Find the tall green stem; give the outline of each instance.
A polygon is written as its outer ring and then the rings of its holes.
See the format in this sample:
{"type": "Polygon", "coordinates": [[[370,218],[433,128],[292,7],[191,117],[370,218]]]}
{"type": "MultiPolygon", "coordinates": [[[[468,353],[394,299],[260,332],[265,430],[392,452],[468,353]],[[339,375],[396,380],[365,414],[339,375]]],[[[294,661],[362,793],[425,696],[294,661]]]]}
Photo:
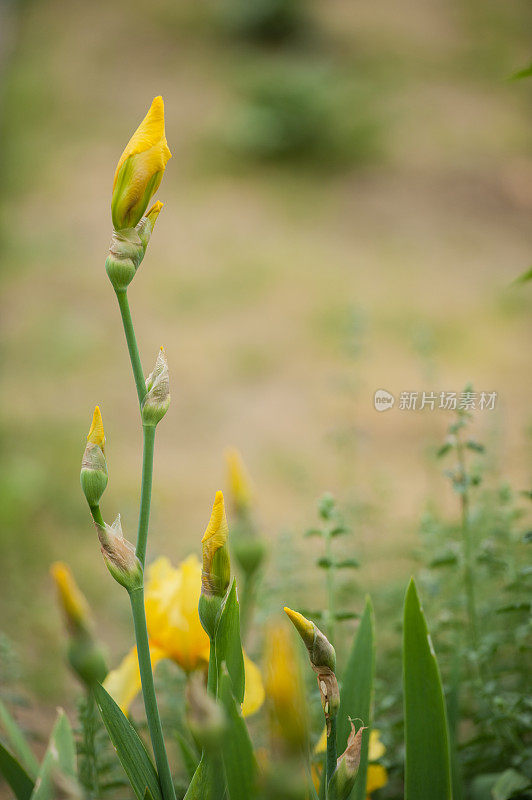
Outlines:
{"type": "Polygon", "coordinates": [[[476,651],[478,640],[478,626],[475,593],[475,587],[473,561],[473,546],[469,516],[469,495],[467,483],[467,477],[463,445],[458,434],[457,437],[456,449],[463,491],[460,496],[461,506],[461,527],[464,551],[464,578],[466,593],[467,612],[472,645],[476,651]]]}
{"type": "Polygon", "coordinates": [[[130,592],[130,597],[136,637],[138,657],[145,708],[159,779],[164,800],[177,800],[170,771],[156,698],[147,632],[144,602],[144,592],[143,587],[130,592]]]}
{"type": "Polygon", "coordinates": [[[326,795],[328,800],[335,800],[333,793],[329,788],[329,782],[337,766],[337,733],[336,716],[330,719],[330,730],[327,739],[326,768],[326,795]]]}
{"type": "Polygon", "coordinates": [[[210,638],[210,650],[208,671],[207,690],[211,695],[216,696],[217,690],[217,671],[215,647],[215,638],[210,638]]]}
{"type": "Polygon", "coordinates": [[[139,402],[140,406],[146,394],[146,387],[135,334],[126,290],[118,290],[116,293],[120,310],[130,358],[139,402]]]}
{"type": "Polygon", "coordinates": [[[326,571],[327,593],[328,604],[327,613],[327,635],[330,642],[334,647],[335,641],[335,599],[334,572],[332,548],[332,537],[327,529],[325,543],[326,541],[325,553],[329,564],[326,571]]]}
{"type": "Polygon", "coordinates": [[[145,426],[143,428],[143,463],[142,472],[141,495],[136,550],[136,554],[144,568],[146,552],[150,512],[153,471],[153,462],[156,426],[145,426]]]}

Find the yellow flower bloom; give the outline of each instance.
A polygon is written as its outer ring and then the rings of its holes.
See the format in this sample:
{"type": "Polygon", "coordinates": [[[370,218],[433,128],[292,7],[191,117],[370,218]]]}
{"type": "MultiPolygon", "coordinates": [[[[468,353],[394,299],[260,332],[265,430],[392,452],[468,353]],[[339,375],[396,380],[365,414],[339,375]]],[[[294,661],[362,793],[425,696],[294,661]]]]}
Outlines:
{"type": "Polygon", "coordinates": [[[369,799],[371,793],[384,786],[387,784],[388,780],[386,769],[380,764],[369,764],[368,766],[366,786],[366,792],[369,799]]]}
{"type": "Polygon", "coordinates": [[[87,438],[87,442],[99,446],[103,453],[105,450],[105,436],[102,417],[99,406],[96,406],[93,415],[91,426],[87,438]]]}
{"type": "Polygon", "coordinates": [[[210,519],[201,541],[203,554],[202,573],[202,592],[207,596],[223,596],[229,584],[230,576],[230,567],[227,541],[229,532],[225,509],[223,493],[217,490],[210,519]]]}
{"type": "Polygon", "coordinates": [[[306,710],[303,686],[299,668],[298,657],[286,627],[272,627],[267,630],[266,645],[266,693],[270,706],[272,731],[276,739],[284,741],[289,747],[297,750],[304,748],[308,737],[306,710]]]}
{"type": "Polygon", "coordinates": [[[60,603],[62,607],[66,620],[68,628],[73,632],[86,631],[90,629],[92,622],[89,607],[86,599],[77,585],[69,567],[66,563],[59,561],[52,564],[50,568],[50,572],[57,588],[60,603]]]}
{"type": "MultiPolygon", "coordinates": [[[[196,556],[192,554],[175,569],[166,557],[159,558],[148,568],[145,592],[145,603],[148,633],[150,640],[150,651],[153,668],[164,658],[172,660],[188,673],[199,668],[206,668],[208,664],[210,644],[208,636],[201,625],[198,612],[198,604],[201,588],[201,566],[196,556]]],[[[117,669],[110,672],[105,681],[105,687],[126,714],[141,686],[136,649],[132,649],[117,669]]],[[[264,690],[260,673],[256,665],[244,653],[245,681],[246,685],[243,706],[244,715],[253,714],[263,704],[264,690]]]]}
{"type": "Polygon", "coordinates": [[[148,112],[128,143],[119,160],[114,177],[112,201],[112,218],[115,231],[135,227],[145,212],[152,197],[160,185],[167,162],[172,157],[165,138],[164,105],[162,97],[158,96],[154,99],[148,112]]]}
{"type": "Polygon", "coordinates": [[[246,511],[250,508],[252,501],[252,492],[251,483],[240,453],[237,449],[228,449],[225,453],[228,472],[229,484],[233,503],[236,511],[241,513],[246,511]]]}

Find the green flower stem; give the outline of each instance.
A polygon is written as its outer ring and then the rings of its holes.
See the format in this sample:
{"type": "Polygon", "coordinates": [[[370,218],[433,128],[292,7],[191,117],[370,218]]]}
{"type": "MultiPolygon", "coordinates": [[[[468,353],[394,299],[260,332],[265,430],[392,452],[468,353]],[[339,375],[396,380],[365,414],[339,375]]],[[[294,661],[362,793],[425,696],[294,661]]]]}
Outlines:
{"type": "Polygon", "coordinates": [[[135,334],[126,290],[118,290],[116,293],[120,310],[129,353],[139,401],[140,406],[146,394],[146,387],[135,334]]]}
{"type": "Polygon", "coordinates": [[[337,766],[337,733],[336,716],[330,719],[330,731],[327,737],[326,770],[327,800],[336,800],[333,796],[333,792],[329,790],[329,782],[337,766]]]}
{"type": "Polygon", "coordinates": [[[99,505],[91,506],[90,507],[91,514],[96,525],[104,529],[105,524],[102,516],[99,505]]]}
{"type": "Polygon", "coordinates": [[[143,425],[143,457],[142,478],[140,507],[137,538],[136,553],[144,569],[145,562],[150,512],[153,469],[153,462],[156,426],[149,426],[143,425]]]}
{"type": "Polygon", "coordinates": [[[217,690],[217,668],[216,663],[215,640],[214,638],[210,638],[210,649],[208,671],[207,690],[211,695],[216,696],[217,690]]]}
{"type": "Polygon", "coordinates": [[[243,574],[243,581],[242,594],[240,604],[240,628],[242,641],[246,640],[254,609],[257,571],[250,572],[246,571],[243,574]]]}
{"type": "Polygon", "coordinates": [[[145,708],[159,779],[164,800],[176,800],[176,796],[168,761],[157,703],[154,684],[149,647],[144,604],[144,592],[143,587],[130,592],[130,597],[136,637],[138,658],[145,708]]]}
{"type": "Polygon", "coordinates": [[[460,495],[461,507],[461,527],[464,551],[464,578],[466,593],[467,612],[472,646],[475,651],[478,646],[478,624],[476,604],[476,598],[473,562],[473,546],[469,516],[469,495],[467,483],[467,475],[465,462],[464,447],[458,433],[456,439],[456,450],[459,468],[463,485],[463,491],[460,495]]]}
{"type": "Polygon", "coordinates": [[[335,591],[333,558],[332,545],[332,538],[328,529],[324,540],[326,541],[325,554],[329,564],[326,572],[327,594],[328,609],[327,607],[327,636],[333,647],[335,643],[335,591]]]}

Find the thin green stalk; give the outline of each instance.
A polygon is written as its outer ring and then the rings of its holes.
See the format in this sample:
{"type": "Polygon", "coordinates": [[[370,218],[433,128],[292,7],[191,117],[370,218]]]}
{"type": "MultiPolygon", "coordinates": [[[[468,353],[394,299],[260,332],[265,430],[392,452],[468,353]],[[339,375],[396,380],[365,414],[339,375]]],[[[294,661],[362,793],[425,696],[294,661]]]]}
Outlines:
{"type": "Polygon", "coordinates": [[[250,572],[246,571],[243,574],[243,584],[240,605],[240,628],[242,641],[245,641],[251,620],[254,606],[257,571],[250,572]]]}
{"type": "Polygon", "coordinates": [[[146,553],[151,501],[151,496],[153,472],[153,462],[156,426],[143,426],[143,463],[142,472],[141,495],[138,528],[136,554],[144,568],[146,553]]]}
{"type": "Polygon", "coordinates": [[[156,698],[147,632],[144,602],[144,592],[143,587],[130,592],[130,597],[135,630],[138,657],[145,708],[159,779],[164,800],[176,800],[176,796],[168,761],[156,698]]]}
{"type": "Polygon", "coordinates": [[[329,782],[337,766],[337,734],[336,717],[330,719],[330,730],[327,739],[326,768],[326,774],[327,800],[335,800],[333,793],[329,788],[329,782]]]}
{"type": "Polygon", "coordinates": [[[207,690],[211,695],[216,696],[217,690],[217,668],[216,663],[215,642],[214,638],[210,638],[210,650],[208,670],[207,690]]]}
{"type": "Polygon", "coordinates": [[[90,507],[91,514],[96,525],[97,525],[103,529],[105,524],[101,513],[99,505],[91,506],[90,507]]]}
{"type": "Polygon", "coordinates": [[[146,387],[135,334],[126,290],[120,290],[116,292],[120,310],[133,372],[139,403],[140,406],[146,394],[146,387]]]}
{"type": "Polygon", "coordinates": [[[82,701],[83,704],[81,708],[80,719],[82,727],[83,743],[83,759],[80,765],[80,775],[83,769],[84,780],[85,786],[90,790],[90,797],[98,798],[100,794],[99,778],[95,742],[96,720],[96,705],[92,693],[89,689],[82,701]]]}
{"type": "Polygon", "coordinates": [[[335,643],[335,599],[334,576],[332,545],[332,538],[327,530],[325,542],[326,540],[325,554],[328,561],[329,565],[326,571],[327,595],[328,600],[327,617],[327,636],[333,647],[335,643]]]}
{"type": "Polygon", "coordinates": [[[467,484],[467,477],[463,445],[458,434],[456,444],[456,449],[463,490],[460,496],[461,506],[461,527],[464,551],[464,576],[468,621],[473,648],[477,651],[478,643],[478,625],[476,605],[473,560],[473,546],[469,516],[469,496],[467,484]]]}

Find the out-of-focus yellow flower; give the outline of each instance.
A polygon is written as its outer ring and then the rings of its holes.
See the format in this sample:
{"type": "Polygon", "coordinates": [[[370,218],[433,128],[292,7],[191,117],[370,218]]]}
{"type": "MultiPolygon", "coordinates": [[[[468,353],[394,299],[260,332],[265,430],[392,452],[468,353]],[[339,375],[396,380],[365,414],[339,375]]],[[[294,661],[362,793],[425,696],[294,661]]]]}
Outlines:
{"type": "MultiPolygon", "coordinates": [[[[202,568],[196,556],[192,554],[175,569],[166,557],[159,558],[148,568],[145,592],[145,605],[152,663],[153,668],[164,658],[172,660],[188,673],[199,668],[204,668],[208,665],[210,645],[209,638],[201,625],[198,612],[198,604],[201,588],[202,568]]],[[[132,701],[141,689],[141,684],[136,649],[132,649],[117,669],[110,672],[105,682],[105,687],[126,714],[132,701]]],[[[264,690],[260,673],[256,665],[244,653],[245,683],[245,693],[243,705],[243,715],[250,715],[259,709],[264,699],[264,690]]]]}
{"type": "Polygon", "coordinates": [[[231,497],[234,506],[237,513],[244,513],[248,511],[251,505],[253,493],[250,480],[240,453],[238,450],[233,448],[226,451],[226,459],[231,497]]]}
{"type": "Polygon", "coordinates": [[[52,564],[50,568],[50,572],[57,588],[59,600],[62,607],[68,628],[73,633],[90,630],[92,623],[89,606],[85,597],[77,585],[69,567],[65,562],[57,561],[52,564]]]}
{"type": "Polygon", "coordinates": [[[266,694],[270,707],[270,716],[272,731],[275,739],[283,741],[292,749],[304,749],[308,737],[306,710],[303,688],[297,655],[286,627],[271,627],[267,630],[266,645],[266,694]]]}
{"type": "MultiPolygon", "coordinates": [[[[381,765],[373,762],[377,762],[384,754],[386,749],[380,739],[380,732],[376,729],[372,729],[370,735],[368,753],[368,766],[366,784],[366,793],[369,799],[372,792],[386,785],[388,779],[386,769],[381,765]]],[[[314,750],[315,755],[326,752],[326,728],[324,728],[314,750]]],[[[320,770],[313,767],[313,776],[314,782],[319,787],[319,782],[320,770]]]]}
{"type": "Polygon", "coordinates": [[[147,114],[131,138],[119,159],[114,178],[111,209],[114,228],[118,231],[127,228],[135,227],[145,212],[152,197],[159,188],[168,160],[172,157],[165,138],[164,105],[162,96],[155,97],[147,114]]]}
{"type": "Polygon", "coordinates": [[[230,566],[227,542],[229,532],[225,509],[223,493],[217,490],[210,519],[202,539],[202,551],[203,555],[202,572],[202,593],[208,597],[213,596],[223,597],[229,584],[230,576],[230,566]]]}

